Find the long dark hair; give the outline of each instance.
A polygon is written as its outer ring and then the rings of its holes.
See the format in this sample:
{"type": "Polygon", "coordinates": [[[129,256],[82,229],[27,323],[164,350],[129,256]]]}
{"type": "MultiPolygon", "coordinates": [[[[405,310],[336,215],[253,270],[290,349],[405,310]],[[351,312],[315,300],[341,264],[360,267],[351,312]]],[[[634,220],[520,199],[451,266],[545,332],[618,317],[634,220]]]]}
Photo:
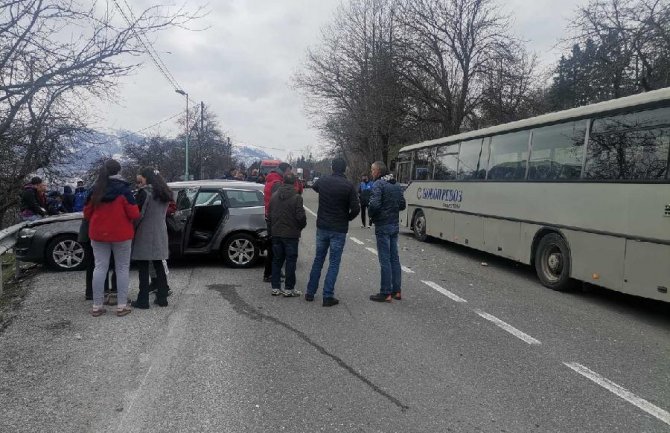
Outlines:
{"type": "Polygon", "coordinates": [[[141,168],[140,175],[146,179],[148,185],[151,185],[153,190],[153,198],[163,202],[169,202],[172,198],[172,193],[165,181],[159,173],[153,168],[149,167],[141,168]]]}
{"type": "Polygon", "coordinates": [[[91,196],[91,201],[94,206],[96,206],[100,204],[108,186],[108,178],[119,173],[121,170],[121,166],[119,162],[113,159],[107,159],[102,165],[100,169],[95,183],[93,187],[93,192],[91,196]]]}

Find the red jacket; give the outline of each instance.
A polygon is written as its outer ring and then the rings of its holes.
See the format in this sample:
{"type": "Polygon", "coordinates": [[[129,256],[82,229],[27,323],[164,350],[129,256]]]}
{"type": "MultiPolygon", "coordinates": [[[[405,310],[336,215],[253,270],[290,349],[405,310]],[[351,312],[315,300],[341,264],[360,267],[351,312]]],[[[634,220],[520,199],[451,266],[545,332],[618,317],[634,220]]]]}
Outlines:
{"type": "Polygon", "coordinates": [[[84,216],[89,222],[89,235],[90,239],[98,242],[121,242],[134,239],[134,229],[133,220],[140,218],[140,212],[129,189],[126,191],[118,191],[106,194],[102,201],[99,205],[95,206],[89,201],[84,208],[84,216]],[[116,196],[111,200],[106,200],[111,194],[116,196]]]}
{"type": "MultiPolygon", "coordinates": [[[[270,201],[273,191],[277,190],[272,188],[274,188],[275,184],[279,183],[278,189],[283,182],[283,177],[280,173],[274,172],[269,173],[265,180],[264,194],[264,198],[265,214],[267,218],[269,215],[269,207],[270,201]]],[[[298,194],[303,194],[303,188],[302,184],[298,179],[293,186],[298,194]]]]}

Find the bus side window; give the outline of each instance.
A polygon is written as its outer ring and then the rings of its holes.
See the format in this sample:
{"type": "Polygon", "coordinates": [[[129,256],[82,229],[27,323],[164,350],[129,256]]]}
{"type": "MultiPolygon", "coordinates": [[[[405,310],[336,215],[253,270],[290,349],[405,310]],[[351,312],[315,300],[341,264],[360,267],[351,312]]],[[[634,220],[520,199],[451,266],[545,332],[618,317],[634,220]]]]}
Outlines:
{"type": "Polygon", "coordinates": [[[435,162],[434,180],[455,180],[457,176],[458,161],[459,153],[459,147],[460,143],[452,144],[438,147],[435,162]]]}
{"type": "Polygon", "coordinates": [[[470,140],[462,142],[460,146],[457,180],[471,180],[483,178],[481,175],[480,164],[480,156],[484,153],[487,160],[488,160],[488,152],[483,152],[482,151],[482,143],[485,139],[488,142],[488,138],[484,139],[478,138],[479,139],[470,140]]]}
{"type": "Polygon", "coordinates": [[[529,166],[528,180],[572,180],[580,178],[586,126],[586,122],[582,120],[538,128],[533,130],[532,148],[529,166]]]}
{"type": "Polygon", "coordinates": [[[491,151],[488,175],[488,179],[497,180],[522,180],[525,178],[526,166],[528,158],[528,142],[530,132],[526,130],[502,135],[493,136],[491,143],[491,151]]]}
{"type": "Polygon", "coordinates": [[[414,158],[414,164],[412,176],[412,180],[432,180],[432,156],[433,148],[428,148],[415,151],[414,158]]]}
{"type": "Polygon", "coordinates": [[[668,153],[670,129],[670,106],[658,109],[649,110],[602,118],[594,120],[589,140],[587,159],[584,178],[598,180],[664,180],[667,176],[668,153]]]}

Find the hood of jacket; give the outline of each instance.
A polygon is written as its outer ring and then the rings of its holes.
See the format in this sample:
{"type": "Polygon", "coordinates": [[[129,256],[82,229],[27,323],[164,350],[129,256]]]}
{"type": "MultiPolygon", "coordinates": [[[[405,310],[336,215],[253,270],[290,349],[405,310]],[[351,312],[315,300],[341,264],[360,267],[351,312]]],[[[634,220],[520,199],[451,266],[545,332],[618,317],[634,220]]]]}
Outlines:
{"type": "Polygon", "coordinates": [[[266,184],[278,181],[283,182],[283,176],[277,172],[274,171],[269,173],[265,179],[266,184]]]}
{"type": "Polygon", "coordinates": [[[130,190],[130,183],[125,180],[119,175],[109,176],[107,187],[105,192],[101,200],[103,202],[110,202],[114,201],[118,197],[124,195],[126,196],[131,204],[135,204],[134,197],[132,203],[129,199],[133,197],[130,190]]]}
{"type": "Polygon", "coordinates": [[[395,184],[396,183],[396,179],[395,179],[393,174],[390,173],[386,175],[381,177],[381,179],[391,184],[395,184]]]}
{"type": "Polygon", "coordinates": [[[290,184],[282,184],[277,191],[277,193],[282,201],[284,201],[296,195],[297,195],[294,185],[290,184]]]}
{"type": "Polygon", "coordinates": [[[36,186],[30,183],[28,183],[23,186],[24,190],[35,190],[37,189],[36,186]]]}

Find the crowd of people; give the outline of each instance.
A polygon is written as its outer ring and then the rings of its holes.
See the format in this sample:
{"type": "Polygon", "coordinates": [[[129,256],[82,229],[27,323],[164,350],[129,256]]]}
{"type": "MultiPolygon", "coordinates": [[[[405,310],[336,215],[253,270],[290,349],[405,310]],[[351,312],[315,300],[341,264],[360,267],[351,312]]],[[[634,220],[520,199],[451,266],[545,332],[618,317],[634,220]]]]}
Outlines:
{"type": "MultiPolygon", "coordinates": [[[[401,299],[401,268],[398,251],[399,212],[405,209],[406,205],[401,189],[382,161],[376,161],[371,167],[372,183],[364,174],[358,188],[345,177],[346,162],[339,157],[332,161],[332,175],[317,179],[312,188],[319,196],[316,226],[316,249],[304,297],[305,301],[314,301],[319,285],[324,264],[328,255],[329,263],[324,282],[322,305],[327,308],[336,305],[340,302],[335,296],[335,288],[350,222],[361,213],[362,227],[369,227],[374,223],[380,267],[380,291],[369,296],[371,301],[390,302],[401,299]],[[366,221],[365,209],[369,215],[366,221]]],[[[265,186],[265,210],[272,246],[269,251],[263,278],[271,283],[271,296],[297,297],[302,295],[296,288],[296,268],[301,232],[306,226],[306,217],[301,196],[302,188],[288,163],[281,163],[277,170],[267,175],[265,186]],[[284,288],[281,287],[282,267],[285,272],[284,288]]]]}
{"type": "MultiPolygon", "coordinates": [[[[84,215],[78,240],[93,258],[86,273],[86,300],[92,300],[91,316],[97,317],[106,313],[105,305],[116,305],[116,316],[125,316],[131,312],[131,307],[148,310],[150,291],[156,291],[155,304],[162,307],[168,306],[169,287],[167,279],[168,227],[166,220],[175,210],[171,191],[162,176],[152,168],[143,168],[136,177],[137,189],[133,192],[131,184],[121,176],[121,166],[117,160],[109,159],[103,163],[94,185],[89,190],[80,182],[74,192],[67,186],[55,205],[49,203],[46,183],[36,176],[23,188],[21,216],[25,220],[35,220],[49,214],[52,206],[63,212],[82,211],[84,215]],[[139,294],[133,303],[128,298],[130,261],[137,263],[139,278],[139,294]],[[109,291],[115,292],[115,301],[104,293],[109,291]]],[[[337,157],[332,162],[332,174],[318,179],[311,188],[319,195],[316,225],[316,249],[304,295],[306,301],[314,301],[327,255],[329,262],[322,288],[323,306],[330,307],[340,303],[335,296],[335,288],[350,222],[360,214],[363,228],[375,226],[380,273],[380,290],[370,296],[371,301],[384,302],[401,299],[401,269],[398,251],[399,214],[406,206],[402,191],[382,161],[371,164],[371,180],[365,173],[357,187],[345,177],[346,161],[337,157]]],[[[282,163],[264,178],[265,214],[270,241],[262,280],[271,283],[271,296],[300,297],[302,292],[296,289],[296,270],[301,234],[307,223],[302,195],[303,187],[288,163],[282,163]]]]}

